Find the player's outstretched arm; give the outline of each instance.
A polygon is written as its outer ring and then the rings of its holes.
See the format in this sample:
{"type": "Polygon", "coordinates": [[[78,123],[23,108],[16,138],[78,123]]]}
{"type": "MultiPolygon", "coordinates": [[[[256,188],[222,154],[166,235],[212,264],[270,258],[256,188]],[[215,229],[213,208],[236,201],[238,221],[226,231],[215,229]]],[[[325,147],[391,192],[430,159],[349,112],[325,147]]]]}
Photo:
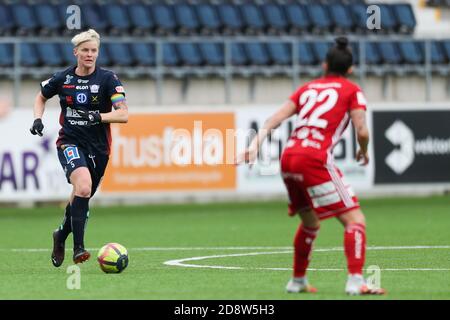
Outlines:
{"type": "Polygon", "coordinates": [[[366,122],[366,114],[365,110],[361,109],[355,109],[350,112],[351,119],[356,132],[357,138],[358,143],[360,148],[357,152],[356,159],[358,161],[362,161],[361,165],[366,165],[369,163],[368,150],[368,145],[370,137],[368,128],[366,122]]]}
{"type": "Polygon", "coordinates": [[[247,149],[236,157],[235,164],[240,164],[244,162],[252,164],[255,160],[258,154],[259,149],[262,144],[268,135],[272,130],[277,128],[283,121],[289,118],[296,113],[296,105],[290,100],[288,100],[273,115],[266,120],[262,128],[258,132],[252,141],[247,149]]]}
{"type": "Polygon", "coordinates": [[[47,100],[43,95],[42,95],[40,91],[36,96],[34,104],[34,121],[31,128],[30,127],[30,132],[34,135],[38,134],[36,135],[42,136],[43,132],[44,126],[41,120],[45,110],[45,104],[47,100]]]}

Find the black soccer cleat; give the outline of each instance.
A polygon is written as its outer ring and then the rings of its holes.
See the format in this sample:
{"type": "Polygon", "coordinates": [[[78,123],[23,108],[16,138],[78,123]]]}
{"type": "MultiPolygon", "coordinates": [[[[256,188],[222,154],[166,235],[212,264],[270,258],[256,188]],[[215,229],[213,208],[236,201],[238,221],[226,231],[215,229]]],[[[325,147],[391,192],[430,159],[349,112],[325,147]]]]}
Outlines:
{"type": "Polygon", "coordinates": [[[59,234],[59,229],[58,229],[53,232],[53,249],[51,257],[52,264],[56,267],[60,267],[62,264],[64,260],[65,254],[65,243],[60,241],[58,236],[59,234]]]}
{"type": "Polygon", "coordinates": [[[86,250],[83,248],[77,248],[75,249],[74,250],[73,261],[75,264],[82,263],[90,259],[90,253],[86,250]]]}

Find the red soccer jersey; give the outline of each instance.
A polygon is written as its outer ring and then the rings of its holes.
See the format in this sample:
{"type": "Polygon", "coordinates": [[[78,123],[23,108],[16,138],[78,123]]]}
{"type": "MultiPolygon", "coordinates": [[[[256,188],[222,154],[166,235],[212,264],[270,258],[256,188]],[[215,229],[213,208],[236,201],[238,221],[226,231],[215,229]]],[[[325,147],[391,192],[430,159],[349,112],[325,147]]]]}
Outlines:
{"type": "Polygon", "coordinates": [[[334,147],[341,137],[347,127],[350,120],[349,111],[353,109],[361,109],[366,110],[366,100],[359,86],[345,78],[340,76],[330,75],[310,82],[300,87],[290,98],[296,104],[298,117],[295,126],[294,130],[289,141],[286,146],[285,153],[290,154],[302,154],[319,159],[325,163],[327,160],[327,156],[331,154],[334,147]]]}

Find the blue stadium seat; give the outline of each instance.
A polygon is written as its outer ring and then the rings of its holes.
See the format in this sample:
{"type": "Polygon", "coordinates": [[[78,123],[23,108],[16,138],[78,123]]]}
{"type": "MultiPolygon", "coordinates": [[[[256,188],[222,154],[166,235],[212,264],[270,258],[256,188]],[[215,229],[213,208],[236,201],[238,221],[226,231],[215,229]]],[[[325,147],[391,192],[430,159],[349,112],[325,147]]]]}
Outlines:
{"type": "Polygon", "coordinates": [[[10,35],[12,32],[15,26],[14,22],[12,18],[11,13],[8,6],[1,4],[0,5],[0,35],[10,35]]]}
{"type": "Polygon", "coordinates": [[[267,47],[270,59],[274,64],[279,65],[291,65],[292,63],[292,54],[291,45],[287,43],[278,42],[272,43],[274,42],[269,42],[268,44],[267,42],[267,47]]]}
{"type": "Polygon", "coordinates": [[[13,45],[11,44],[0,43],[0,67],[9,67],[13,66],[14,62],[14,58],[13,45]]]}
{"type": "Polygon", "coordinates": [[[251,65],[257,65],[264,66],[269,65],[271,61],[270,60],[268,53],[264,44],[262,43],[252,42],[248,42],[244,44],[244,50],[245,50],[248,57],[249,57],[249,61],[251,65]]]}
{"type": "Polygon", "coordinates": [[[155,23],[153,17],[152,17],[148,7],[142,4],[138,3],[133,3],[127,6],[128,12],[133,30],[134,33],[139,34],[147,34],[151,32],[155,27],[155,23]]]}
{"type": "MultiPolygon", "coordinates": [[[[73,45],[70,43],[61,43],[60,46],[60,50],[62,54],[63,62],[66,65],[72,65],[76,64],[76,58],[73,53],[73,45]]],[[[103,52],[99,53],[102,54],[102,53],[103,52]]]]}
{"type": "Polygon", "coordinates": [[[398,43],[398,45],[399,49],[403,58],[404,63],[411,64],[424,64],[425,58],[424,59],[424,54],[420,47],[418,43],[412,41],[408,41],[404,42],[402,41],[398,43]]]}
{"type": "Polygon", "coordinates": [[[197,33],[200,25],[199,21],[194,10],[192,6],[185,3],[175,4],[174,7],[175,18],[179,29],[179,34],[186,35],[193,34],[197,33]]]}
{"type": "Polygon", "coordinates": [[[101,11],[98,5],[89,4],[85,4],[81,6],[82,18],[83,23],[87,26],[94,29],[101,34],[105,33],[108,27],[107,19],[103,11],[101,11]]]}
{"type": "Polygon", "coordinates": [[[308,32],[312,28],[312,23],[307,13],[305,6],[295,3],[289,3],[284,6],[287,19],[290,29],[290,33],[296,34],[300,34],[308,32]]]}
{"type": "Polygon", "coordinates": [[[63,21],[61,20],[56,7],[49,4],[38,4],[34,6],[36,16],[40,26],[43,33],[49,33],[54,34],[58,33],[63,26],[63,21]]]}
{"type": "Polygon", "coordinates": [[[222,26],[216,7],[210,4],[206,3],[195,5],[195,9],[202,29],[202,33],[207,34],[216,34],[220,33],[220,30],[222,26]]]}
{"type": "Polygon", "coordinates": [[[196,44],[189,42],[185,43],[181,43],[177,44],[177,47],[180,58],[183,65],[188,66],[199,66],[203,63],[202,58],[200,54],[200,52],[196,44]]]}
{"type": "Polygon", "coordinates": [[[25,4],[12,4],[10,6],[15,23],[17,27],[17,31],[16,31],[18,35],[28,35],[33,34],[37,31],[38,24],[31,7],[25,4]]]}
{"type": "Polygon", "coordinates": [[[266,27],[266,23],[263,15],[259,7],[252,3],[245,3],[239,6],[241,11],[244,23],[246,28],[246,32],[249,34],[260,34],[264,32],[266,27]]]}
{"type": "Polygon", "coordinates": [[[354,23],[354,30],[359,33],[365,33],[368,31],[367,24],[368,15],[367,14],[367,8],[368,6],[364,4],[357,4],[359,3],[350,5],[350,10],[354,23]]]}
{"type": "Polygon", "coordinates": [[[359,43],[357,42],[351,42],[350,45],[352,52],[353,60],[353,64],[355,65],[359,65],[360,63],[360,52],[359,43]]]}
{"type": "Polygon", "coordinates": [[[167,5],[163,4],[156,4],[151,7],[151,9],[157,30],[157,33],[166,35],[170,34],[174,34],[177,26],[172,8],[167,5]]]}
{"type": "Polygon", "coordinates": [[[180,65],[180,59],[175,47],[175,44],[171,43],[164,43],[163,46],[163,65],[169,67],[175,67],[179,65],[180,65]]]}
{"type": "Polygon", "coordinates": [[[273,3],[266,3],[262,5],[263,13],[268,25],[268,33],[285,33],[288,28],[288,22],[284,12],[281,6],[277,4],[273,3]]]}
{"type": "Polygon", "coordinates": [[[311,19],[313,27],[313,32],[318,33],[326,33],[330,31],[332,26],[333,26],[332,22],[324,5],[314,3],[306,6],[307,10],[308,13],[311,19]]]}
{"type": "Polygon", "coordinates": [[[410,4],[402,3],[404,4],[394,4],[391,6],[396,17],[399,25],[398,26],[398,30],[400,33],[404,33],[409,34],[413,32],[416,26],[416,21],[413,10],[410,4]]]}
{"type": "MultiPolygon", "coordinates": [[[[430,41],[430,54],[431,54],[430,58],[430,62],[433,64],[445,64],[449,61],[447,61],[444,49],[442,47],[442,43],[438,41],[430,41]]],[[[419,44],[424,55],[424,56],[426,60],[426,53],[425,42],[421,41],[419,44]]]]}
{"type": "Polygon", "coordinates": [[[245,51],[242,43],[232,43],[231,46],[231,64],[237,66],[241,66],[248,65],[249,61],[249,59],[245,51]]]}
{"type": "Polygon", "coordinates": [[[145,66],[155,66],[156,62],[156,50],[154,45],[152,44],[148,44],[140,42],[138,43],[134,43],[130,44],[130,47],[133,59],[137,62],[138,65],[145,66]]]}
{"type": "Polygon", "coordinates": [[[366,63],[370,65],[378,65],[382,63],[382,58],[377,46],[376,43],[372,42],[366,42],[365,45],[365,53],[366,63]]]}
{"type": "Polygon", "coordinates": [[[124,43],[107,43],[106,45],[108,48],[109,54],[113,65],[126,66],[130,66],[134,64],[134,62],[129,49],[128,44],[124,43]]]}
{"type": "Polygon", "coordinates": [[[313,43],[312,44],[312,48],[317,62],[320,63],[325,61],[326,55],[329,49],[331,48],[332,44],[331,42],[315,42],[313,43]]]}
{"type": "Polygon", "coordinates": [[[40,43],[38,44],[37,45],[37,49],[39,60],[45,63],[46,66],[57,67],[55,66],[60,66],[64,64],[63,58],[58,45],[54,43],[40,43]]]}
{"type": "Polygon", "coordinates": [[[200,43],[199,46],[200,51],[203,58],[203,59],[207,65],[213,66],[217,66],[224,65],[225,61],[224,56],[224,50],[223,45],[216,43],[208,42],[204,42],[206,43],[200,43]]]}
{"type": "Polygon", "coordinates": [[[218,11],[221,22],[224,27],[224,34],[237,34],[241,33],[244,25],[243,20],[237,7],[231,4],[227,3],[222,3],[218,5],[218,11]]]}
{"type": "Polygon", "coordinates": [[[446,57],[446,59],[449,63],[450,61],[450,40],[444,40],[446,41],[442,41],[441,44],[443,51],[446,57]]]}
{"type": "Polygon", "coordinates": [[[109,26],[109,33],[115,35],[122,34],[126,34],[129,30],[131,26],[130,18],[129,17],[125,6],[113,3],[108,3],[110,4],[101,5],[99,9],[105,13],[106,20],[109,26]]]}
{"type": "Polygon", "coordinates": [[[36,47],[34,44],[28,43],[24,43],[24,42],[20,44],[21,60],[21,66],[26,67],[35,67],[39,65],[40,63],[37,53],[36,47]]]}
{"type": "Polygon", "coordinates": [[[400,64],[402,61],[402,57],[397,45],[393,42],[379,42],[377,45],[384,63],[389,64],[400,64]]]}
{"type": "Polygon", "coordinates": [[[352,31],[354,27],[353,19],[350,11],[349,6],[339,3],[335,3],[327,6],[329,10],[330,16],[332,21],[334,25],[335,32],[342,33],[352,31]]]}
{"type": "Polygon", "coordinates": [[[111,66],[112,64],[112,62],[109,51],[109,47],[108,44],[104,43],[100,46],[99,54],[97,60],[97,65],[104,67],[111,66]]]}
{"type": "Polygon", "coordinates": [[[301,65],[312,65],[316,64],[317,60],[316,60],[310,43],[306,42],[299,42],[297,47],[298,53],[298,63],[301,65]]]}
{"type": "Polygon", "coordinates": [[[394,14],[390,5],[382,4],[376,4],[380,7],[381,27],[382,31],[386,33],[396,33],[398,28],[398,23],[395,15],[394,14]]]}

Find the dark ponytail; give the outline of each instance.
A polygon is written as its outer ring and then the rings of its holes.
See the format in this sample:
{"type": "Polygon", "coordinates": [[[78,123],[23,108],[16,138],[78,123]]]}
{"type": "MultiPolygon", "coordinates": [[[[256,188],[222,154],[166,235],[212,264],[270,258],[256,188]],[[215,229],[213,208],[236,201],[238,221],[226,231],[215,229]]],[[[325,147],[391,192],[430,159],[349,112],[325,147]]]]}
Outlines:
{"type": "Polygon", "coordinates": [[[335,44],[328,52],[326,56],[326,61],[328,65],[328,73],[338,74],[345,76],[353,63],[353,55],[350,47],[349,46],[349,42],[348,38],[344,37],[339,37],[335,39],[335,44]]]}

